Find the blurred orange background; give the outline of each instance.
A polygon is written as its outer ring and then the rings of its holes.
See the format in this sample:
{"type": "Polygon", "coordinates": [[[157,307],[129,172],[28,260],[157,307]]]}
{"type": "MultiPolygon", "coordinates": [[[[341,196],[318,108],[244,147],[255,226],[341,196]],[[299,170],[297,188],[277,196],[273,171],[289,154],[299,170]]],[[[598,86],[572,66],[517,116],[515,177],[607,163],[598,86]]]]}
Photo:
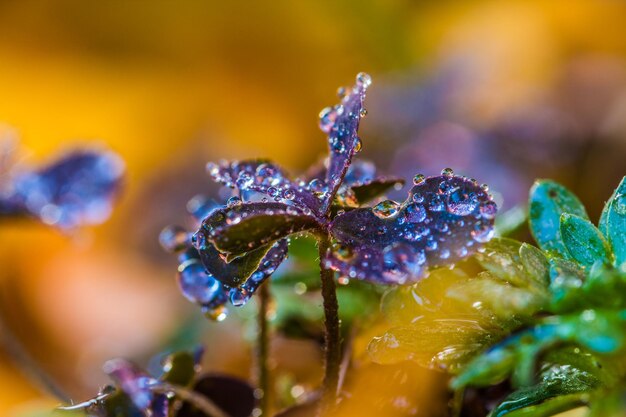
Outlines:
{"type": "MultiPolygon", "coordinates": [[[[25,0],[0,3],[0,122],[16,130],[21,141],[18,163],[28,165],[49,161],[57,152],[77,146],[107,146],[120,154],[127,164],[127,176],[122,197],[108,223],[69,235],[32,223],[3,223],[0,228],[0,305],[10,325],[32,355],[77,399],[85,399],[107,381],[100,364],[110,357],[149,357],[176,335],[181,323],[197,312],[181,297],[174,282],[176,259],[161,253],[157,240],[159,230],[167,224],[185,222],[185,201],[199,192],[214,190],[203,172],[206,160],[267,156],[297,173],[320,158],[327,144],[317,126],[318,110],[335,102],[335,88],[352,82],[356,73],[364,70],[372,75],[370,115],[384,108],[376,98],[378,86],[409,86],[416,76],[429,77],[457,57],[472,57],[472,82],[455,93],[455,111],[468,115],[478,127],[488,126],[517,109],[551,100],[564,74],[573,74],[590,86],[580,102],[566,101],[573,106],[583,105],[579,112],[618,153],[612,157],[623,161],[626,138],[626,2],[605,0],[427,1],[394,0],[233,2],[170,1],[98,2],[67,0],[47,2],[25,0]]],[[[9,416],[56,405],[57,401],[39,391],[5,354],[0,361],[0,415],[9,416]]],[[[208,346],[208,367],[247,376],[248,347],[240,341],[245,330],[238,324],[202,324],[208,346]]],[[[565,182],[578,183],[582,199],[596,212],[621,175],[619,169],[594,176],[594,159],[585,176],[576,180],[566,170],[553,172],[565,182]]],[[[395,146],[384,139],[384,126],[373,130],[370,140],[366,117],[362,133],[364,148],[380,146],[392,155],[395,146]]],[[[294,372],[319,377],[320,359],[314,351],[308,364],[285,364],[294,372]]]]}

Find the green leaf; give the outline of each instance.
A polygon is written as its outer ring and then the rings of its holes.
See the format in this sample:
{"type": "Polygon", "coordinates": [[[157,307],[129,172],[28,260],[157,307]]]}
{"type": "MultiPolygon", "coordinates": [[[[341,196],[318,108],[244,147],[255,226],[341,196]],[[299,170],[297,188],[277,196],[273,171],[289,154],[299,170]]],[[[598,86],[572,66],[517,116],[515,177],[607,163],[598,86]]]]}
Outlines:
{"type": "Polygon", "coordinates": [[[550,365],[543,369],[540,376],[540,381],[535,385],[521,388],[511,394],[489,414],[494,417],[533,416],[550,416],[560,412],[569,410],[585,404],[584,398],[581,394],[595,389],[599,384],[598,379],[584,370],[579,369],[568,363],[564,365],[550,365]]]}
{"type": "Polygon", "coordinates": [[[615,265],[620,266],[626,262],[626,176],[615,191],[612,197],[607,203],[603,212],[603,218],[601,218],[601,223],[604,222],[603,227],[606,231],[605,233],[612,249],[615,259],[615,265]]]}
{"type": "Polygon", "coordinates": [[[550,280],[549,269],[550,267],[548,259],[541,250],[527,243],[523,243],[519,250],[520,259],[529,277],[535,280],[535,281],[539,287],[548,287],[550,280]]]}
{"type": "Polygon", "coordinates": [[[560,216],[564,213],[573,214],[582,218],[589,219],[584,207],[577,197],[567,189],[561,185],[555,182],[546,180],[537,180],[531,189],[530,194],[530,211],[529,222],[531,231],[540,248],[544,250],[556,252],[565,257],[569,256],[561,238],[560,225],[560,216]]]}
{"type": "Polygon", "coordinates": [[[543,308],[547,304],[548,298],[547,294],[537,292],[522,288],[518,288],[496,279],[488,273],[480,273],[477,278],[453,286],[447,291],[447,296],[460,300],[470,304],[475,303],[480,303],[481,307],[485,307],[492,311],[498,318],[504,322],[510,321],[514,317],[528,318],[543,308]]]}
{"type": "Polygon", "coordinates": [[[256,202],[239,204],[215,210],[204,220],[200,229],[196,235],[196,239],[199,243],[203,240],[212,242],[219,251],[229,255],[229,260],[255,249],[269,244],[289,235],[318,228],[319,225],[315,217],[306,214],[301,210],[295,207],[281,203],[268,203],[256,202]]]}
{"type": "Polygon", "coordinates": [[[259,268],[260,264],[272,246],[271,244],[259,247],[243,255],[233,259],[228,262],[228,259],[223,259],[223,255],[215,249],[212,245],[199,252],[203,264],[208,271],[217,279],[230,287],[238,287],[242,284],[259,268]]]}
{"type": "Polygon", "coordinates": [[[521,242],[507,238],[495,238],[484,245],[484,250],[476,253],[475,257],[482,267],[498,278],[521,288],[528,287],[530,283],[526,276],[525,270],[520,258],[520,252],[521,242]]]}
{"type": "Polygon", "coordinates": [[[164,381],[175,385],[184,386],[189,386],[194,381],[196,373],[196,366],[194,356],[188,352],[176,352],[169,355],[165,360],[163,368],[164,372],[162,379],[164,381]]]}
{"type": "Polygon", "coordinates": [[[597,261],[601,261],[605,263],[609,263],[609,253],[608,245],[601,233],[590,221],[575,215],[565,213],[561,215],[560,226],[560,230],[563,241],[568,252],[575,261],[584,266],[588,267],[592,265],[597,261]]]}
{"type": "Polygon", "coordinates": [[[460,367],[478,352],[487,346],[492,337],[490,331],[481,327],[479,323],[480,319],[476,317],[451,317],[447,319],[423,319],[411,324],[391,328],[383,336],[374,338],[368,346],[368,352],[374,362],[382,364],[391,364],[408,360],[412,360],[425,367],[445,369],[453,373],[458,371],[460,367]]]}
{"type": "Polygon", "coordinates": [[[509,235],[525,224],[528,217],[528,209],[524,206],[516,206],[498,215],[495,220],[495,236],[502,237],[509,235]]]}

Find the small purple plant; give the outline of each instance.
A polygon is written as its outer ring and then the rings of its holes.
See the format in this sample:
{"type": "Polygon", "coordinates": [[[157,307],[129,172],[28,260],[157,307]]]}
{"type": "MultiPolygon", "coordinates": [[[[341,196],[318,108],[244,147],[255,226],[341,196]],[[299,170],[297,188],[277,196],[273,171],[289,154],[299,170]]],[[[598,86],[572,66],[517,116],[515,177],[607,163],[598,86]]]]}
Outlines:
{"type": "Polygon", "coordinates": [[[46,224],[67,230],[83,225],[98,224],[107,219],[111,212],[114,199],[119,190],[124,170],[124,164],[116,154],[108,151],[103,152],[86,150],[69,153],[47,166],[38,170],[25,171],[12,174],[10,180],[0,191],[0,217],[28,217],[35,218],[46,224]]]}
{"type": "Polygon", "coordinates": [[[280,167],[266,160],[209,163],[206,168],[213,180],[235,190],[226,204],[203,208],[200,227],[193,234],[176,227],[166,228],[161,236],[162,245],[171,251],[180,251],[179,284],[185,296],[203,307],[210,317],[218,319],[225,317],[224,305],[229,301],[236,306],[243,305],[286,258],[290,236],[306,233],[313,235],[318,241],[326,323],[326,373],[324,388],[326,404],[331,404],[336,396],[340,351],[334,276],[343,284],[354,278],[377,284],[411,284],[425,277],[429,267],[452,264],[470,255],[491,238],[497,208],[486,188],[472,179],[454,175],[451,169],[445,168],[439,177],[416,175],[405,202],[379,199],[386,191],[403,183],[400,179],[377,176],[373,163],[353,160],[363,145],[358,135],[359,123],[366,113],[363,103],[372,78],[360,72],[353,88],[340,90],[341,103],[320,112],[320,129],[328,135],[329,155],[322,166],[312,170],[312,174],[294,180],[280,167]],[[364,204],[377,199],[378,203],[370,208],[364,204]]]}

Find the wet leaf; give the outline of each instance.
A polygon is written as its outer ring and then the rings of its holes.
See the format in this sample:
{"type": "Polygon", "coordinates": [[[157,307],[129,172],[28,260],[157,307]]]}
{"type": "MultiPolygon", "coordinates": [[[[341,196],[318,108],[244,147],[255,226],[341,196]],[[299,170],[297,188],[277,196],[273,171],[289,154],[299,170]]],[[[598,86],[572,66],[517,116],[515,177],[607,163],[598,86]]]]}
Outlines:
{"type": "Polygon", "coordinates": [[[343,98],[340,104],[323,110],[320,114],[320,127],[322,131],[328,134],[329,154],[329,160],[325,180],[325,187],[322,207],[325,209],[329,207],[350,166],[353,156],[360,150],[361,141],[358,135],[358,130],[363,108],[363,103],[367,88],[371,83],[371,79],[368,74],[360,73],[357,77],[356,84],[343,98]]]}
{"type": "Polygon", "coordinates": [[[495,204],[484,190],[473,182],[447,172],[442,176],[426,178],[412,188],[406,201],[401,204],[388,200],[372,208],[355,209],[337,216],[331,225],[331,233],[340,246],[327,256],[327,265],[338,271],[343,277],[362,279],[377,283],[400,284],[417,281],[423,277],[427,267],[451,264],[470,255],[493,235],[493,220],[496,210],[495,204]]]}
{"type": "Polygon", "coordinates": [[[608,202],[603,213],[603,217],[605,224],[605,235],[611,246],[615,259],[615,265],[620,266],[626,262],[626,176],[615,191],[613,196],[608,202]]]}
{"type": "Polygon", "coordinates": [[[543,288],[547,287],[550,282],[550,272],[549,274],[550,265],[548,260],[542,251],[535,247],[524,242],[520,247],[519,252],[520,259],[528,276],[535,281],[538,287],[543,288]]]}
{"type": "Polygon", "coordinates": [[[475,257],[482,267],[498,278],[522,288],[528,287],[532,283],[527,279],[525,270],[520,256],[521,242],[512,239],[504,238],[495,238],[484,245],[484,250],[476,253],[475,257]]]}
{"type": "Polygon", "coordinates": [[[212,242],[217,250],[228,255],[230,259],[240,256],[253,250],[269,244],[293,234],[314,229],[319,226],[317,220],[296,207],[280,203],[239,203],[213,211],[203,222],[200,228],[194,236],[194,244],[201,253],[212,242]]]}
{"type": "Polygon", "coordinates": [[[206,168],[213,180],[230,187],[239,189],[244,197],[254,192],[262,194],[275,201],[289,202],[305,210],[310,210],[318,214],[321,202],[304,183],[300,184],[293,182],[283,170],[277,165],[268,160],[259,159],[216,163],[209,163],[206,168]]]}
{"type": "Polygon", "coordinates": [[[585,208],[575,195],[561,185],[555,182],[546,180],[540,180],[535,182],[530,192],[530,213],[529,222],[532,234],[542,250],[553,251],[565,257],[570,257],[562,241],[560,229],[560,218],[563,213],[573,214],[585,219],[588,219],[585,208]]]}
{"type": "Polygon", "coordinates": [[[208,272],[217,280],[230,287],[238,287],[248,280],[249,277],[257,270],[270,249],[272,245],[267,245],[259,247],[247,253],[228,262],[222,254],[210,244],[203,250],[199,251],[201,261],[208,272]]]}
{"type": "Polygon", "coordinates": [[[589,221],[575,215],[564,213],[561,217],[560,232],[566,248],[571,257],[580,264],[588,267],[592,265],[597,261],[601,261],[605,263],[609,263],[610,251],[607,243],[598,229],[589,221]]]}
{"type": "Polygon", "coordinates": [[[504,322],[511,320],[513,318],[530,318],[532,315],[541,310],[547,305],[548,299],[547,294],[534,291],[523,288],[518,288],[503,282],[492,276],[488,273],[482,273],[477,278],[452,286],[447,293],[448,296],[465,302],[469,304],[473,303],[477,303],[493,312],[498,318],[504,322]]]}
{"type": "Polygon", "coordinates": [[[581,294],[581,288],[585,281],[586,276],[584,271],[577,263],[563,259],[553,257],[550,261],[550,275],[551,281],[550,286],[550,290],[552,294],[552,302],[556,311],[562,311],[580,308],[581,294]]]}

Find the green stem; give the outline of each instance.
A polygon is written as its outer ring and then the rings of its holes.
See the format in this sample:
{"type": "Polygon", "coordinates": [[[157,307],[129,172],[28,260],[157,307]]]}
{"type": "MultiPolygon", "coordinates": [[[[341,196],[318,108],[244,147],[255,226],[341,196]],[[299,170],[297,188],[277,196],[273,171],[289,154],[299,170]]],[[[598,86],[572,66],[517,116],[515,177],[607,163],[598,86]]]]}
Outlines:
{"type": "Polygon", "coordinates": [[[257,344],[258,376],[258,385],[262,392],[260,403],[261,416],[270,416],[271,408],[271,400],[272,393],[269,366],[269,330],[267,316],[270,302],[269,279],[259,287],[259,300],[257,344]]]}
{"type": "Polygon", "coordinates": [[[325,415],[325,411],[331,410],[336,405],[341,357],[340,342],[340,325],[338,313],[338,303],[336,293],[336,286],[334,278],[334,272],[325,266],[324,258],[329,248],[329,238],[326,235],[319,240],[320,271],[324,311],[325,313],[325,373],[323,381],[323,389],[320,413],[325,415]]]}

